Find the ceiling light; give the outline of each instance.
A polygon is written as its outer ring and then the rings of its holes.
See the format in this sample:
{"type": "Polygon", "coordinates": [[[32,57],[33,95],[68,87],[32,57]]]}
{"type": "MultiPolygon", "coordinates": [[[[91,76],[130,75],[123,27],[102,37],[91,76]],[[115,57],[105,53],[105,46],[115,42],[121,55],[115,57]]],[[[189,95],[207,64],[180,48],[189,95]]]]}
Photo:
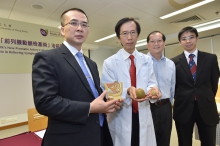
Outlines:
{"type": "Polygon", "coordinates": [[[32,8],[37,9],[43,9],[43,6],[38,4],[34,4],[33,3],[32,8]]]}
{"type": "Polygon", "coordinates": [[[147,45],[146,39],[145,42],[139,43],[135,45],[136,48],[142,46],[147,45]]]}
{"type": "MultiPolygon", "coordinates": [[[[216,28],[220,27],[220,19],[216,19],[218,20],[215,20],[203,23],[198,25],[197,25],[192,26],[196,28],[198,32],[200,32],[216,28]]],[[[147,42],[142,42],[145,40],[141,40],[137,42],[140,42],[138,43],[137,43],[135,47],[138,47],[143,46],[147,44],[147,42]]],[[[177,35],[179,34],[176,33],[172,34],[166,35],[167,40],[168,38],[172,38],[177,37],[177,35]]]]}
{"type": "Polygon", "coordinates": [[[198,32],[200,32],[212,29],[220,27],[220,19],[216,19],[218,20],[215,20],[207,22],[206,22],[198,25],[192,26],[196,28],[198,32]]]}
{"type": "Polygon", "coordinates": [[[195,8],[201,6],[210,2],[215,1],[213,0],[204,0],[204,1],[197,3],[193,5],[187,7],[179,10],[171,13],[163,16],[159,18],[161,19],[165,19],[173,16],[184,12],[195,8]]]}
{"type": "Polygon", "coordinates": [[[93,42],[100,42],[105,40],[116,36],[116,34],[111,34],[113,35],[110,35],[106,37],[99,39],[93,42]]]}
{"type": "Polygon", "coordinates": [[[137,43],[145,42],[147,40],[145,39],[137,41],[137,43]]]}
{"type": "Polygon", "coordinates": [[[185,4],[192,1],[193,0],[173,0],[177,3],[180,4],[185,4]]]}

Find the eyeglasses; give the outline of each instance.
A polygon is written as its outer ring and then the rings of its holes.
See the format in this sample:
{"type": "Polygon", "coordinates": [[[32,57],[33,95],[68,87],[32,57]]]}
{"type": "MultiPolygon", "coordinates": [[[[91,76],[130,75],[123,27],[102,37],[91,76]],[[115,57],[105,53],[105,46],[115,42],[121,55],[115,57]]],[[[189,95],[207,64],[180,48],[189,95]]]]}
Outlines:
{"type": "Polygon", "coordinates": [[[160,44],[164,41],[162,40],[159,40],[155,41],[151,41],[148,43],[153,44],[157,44],[155,43],[160,44]]]}
{"type": "Polygon", "coordinates": [[[89,27],[88,23],[84,22],[81,23],[77,21],[71,21],[69,22],[64,25],[63,26],[63,27],[69,24],[74,27],[76,28],[80,26],[79,25],[83,28],[84,28],[84,29],[89,27]]]}
{"type": "Polygon", "coordinates": [[[196,37],[194,36],[187,36],[189,37],[185,37],[181,38],[181,41],[186,42],[188,40],[192,40],[196,37]]]}
{"type": "Polygon", "coordinates": [[[131,31],[129,32],[125,31],[123,32],[119,35],[123,35],[121,36],[126,37],[130,34],[132,36],[136,36],[137,34],[137,32],[135,31],[131,31]]]}

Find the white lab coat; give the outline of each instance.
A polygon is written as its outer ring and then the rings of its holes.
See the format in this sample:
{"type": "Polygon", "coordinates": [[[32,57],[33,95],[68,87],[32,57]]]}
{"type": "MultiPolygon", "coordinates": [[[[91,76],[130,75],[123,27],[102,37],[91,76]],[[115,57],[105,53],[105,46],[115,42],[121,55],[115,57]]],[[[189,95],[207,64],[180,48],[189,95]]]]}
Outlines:
{"type": "MultiPolygon", "coordinates": [[[[108,114],[107,117],[109,128],[113,141],[114,146],[131,146],[131,142],[132,108],[132,102],[131,98],[127,94],[127,90],[131,85],[129,70],[124,61],[121,53],[122,49],[117,52],[117,53],[110,57],[105,60],[103,66],[101,84],[102,88],[104,89],[103,83],[113,83],[114,81],[123,82],[123,87],[122,98],[124,99],[124,103],[120,110],[113,113],[108,114]]],[[[144,89],[146,93],[152,87],[157,85],[156,79],[153,70],[153,63],[151,58],[135,50],[136,52],[136,81],[136,88],[140,88],[144,89]]],[[[150,107],[149,100],[138,103],[139,110],[140,140],[140,146],[156,146],[156,141],[153,122],[150,107]]]]}

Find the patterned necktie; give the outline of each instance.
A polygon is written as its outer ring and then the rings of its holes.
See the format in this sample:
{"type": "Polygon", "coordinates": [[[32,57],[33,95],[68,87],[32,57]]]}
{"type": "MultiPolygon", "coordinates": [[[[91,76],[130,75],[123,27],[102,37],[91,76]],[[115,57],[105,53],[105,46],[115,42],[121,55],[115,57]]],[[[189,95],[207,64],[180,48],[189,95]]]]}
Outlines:
{"type": "MultiPolygon", "coordinates": [[[[135,56],[131,55],[129,57],[131,61],[130,71],[131,85],[132,86],[136,87],[136,68],[134,62],[134,57],[135,56]]],[[[138,105],[137,101],[136,101],[132,99],[132,109],[134,113],[137,113],[138,109],[138,105]]]]}
{"type": "MultiPolygon", "coordinates": [[[[93,81],[84,63],[83,58],[83,54],[80,52],[79,52],[76,54],[79,60],[79,61],[81,68],[82,69],[85,76],[86,77],[92,91],[95,98],[97,98],[99,96],[93,81]]],[[[101,127],[103,124],[104,119],[104,115],[103,114],[99,114],[100,124],[101,127]]]]}
{"type": "Polygon", "coordinates": [[[190,54],[189,57],[190,58],[189,63],[189,67],[194,80],[195,82],[196,76],[196,68],[197,68],[195,63],[193,59],[193,58],[195,55],[194,54],[190,54]]]}

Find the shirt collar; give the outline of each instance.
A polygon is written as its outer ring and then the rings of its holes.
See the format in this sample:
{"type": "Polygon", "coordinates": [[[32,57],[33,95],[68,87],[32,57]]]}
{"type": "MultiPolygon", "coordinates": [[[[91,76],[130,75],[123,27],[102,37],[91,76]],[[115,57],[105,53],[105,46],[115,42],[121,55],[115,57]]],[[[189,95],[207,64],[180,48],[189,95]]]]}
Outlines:
{"type": "MultiPolygon", "coordinates": [[[[163,53],[159,61],[162,60],[166,60],[166,58],[163,53]]],[[[148,52],[147,55],[151,57],[152,59],[157,60],[150,54],[152,53],[148,52]]]]}
{"type": "Polygon", "coordinates": [[[198,50],[197,49],[192,53],[190,53],[185,50],[184,49],[184,53],[186,57],[186,58],[190,58],[189,57],[190,54],[194,54],[197,59],[198,50]]]}
{"type": "Polygon", "coordinates": [[[121,52],[124,60],[128,59],[130,55],[134,55],[134,58],[136,58],[137,52],[136,48],[132,54],[131,54],[127,52],[123,49],[122,48],[122,52],[121,52]]]}
{"type": "MultiPolygon", "coordinates": [[[[69,49],[71,53],[75,56],[77,52],[78,53],[79,52],[75,47],[71,46],[68,42],[64,41],[63,40],[63,44],[69,49]]],[[[80,52],[83,54],[83,52],[81,48],[80,52]]]]}

